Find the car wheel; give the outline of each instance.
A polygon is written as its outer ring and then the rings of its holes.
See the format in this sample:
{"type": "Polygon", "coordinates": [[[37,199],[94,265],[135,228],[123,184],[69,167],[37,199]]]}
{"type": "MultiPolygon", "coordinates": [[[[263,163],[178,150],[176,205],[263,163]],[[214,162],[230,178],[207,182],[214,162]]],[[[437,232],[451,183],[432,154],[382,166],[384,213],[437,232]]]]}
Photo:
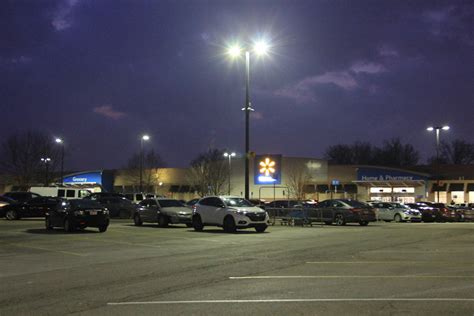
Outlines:
{"type": "Polygon", "coordinates": [[[51,224],[51,221],[49,216],[45,218],[45,228],[48,230],[52,230],[53,228],[51,224]]]}
{"type": "Polygon", "coordinates": [[[197,215],[197,214],[192,217],[192,226],[193,226],[195,231],[202,231],[204,227],[204,226],[201,219],[200,215],[197,215]]]}
{"type": "Polygon", "coordinates": [[[139,214],[135,214],[134,217],[134,225],[136,226],[140,226],[144,223],[143,222],[139,214]]]}
{"type": "Polygon", "coordinates": [[[265,224],[261,224],[263,225],[257,225],[255,228],[256,232],[261,233],[262,233],[266,230],[268,226],[265,224]]]}
{"type": "Polygon", "coordinates": [[[98,228],[100,233],[101,232],[102,233],[106,231],[108,227],[108,225],[102,225],[104,226],[99,226],[98,228]]]}
{"type": "Polygon", "coordinates": [[[335,219],[334,221],[337,226],[342,226],[346,224],[344,216],[341,214],[336,214],[335,219]]]}
{"type": "Polygon", "coordinates": [[[232,233],[236,232],[236,227],[235,222],[232,216],[231,215],[227,215],[229,216],[226,216],[223,223],[223,227],[224,231],[228,233],[232,233]]]}
{"type": "Polygon", "coordinates": [[[164,215],[160,214],[158,218],[158,223],[159,227],[160,227],[164,228],[168,226],[169,222],[168,218],[164,215]]]}
{"type": "Polygon", "coordinates": [[[74,227],[70,221],[71,220],[65,219],[64,224],[64,230],[67,232],[72,232],[74,231],[74,227]]]}
{"type": "Polygon", "coordinates": [[[365,221],[361,221],[358,223],[362,226],[366,226],[370,223],[366,221],[365,221]]]}
{"type": "Polygon", "coordinates": [[[16,211],[14,210],[8,210],[5,215],[6,219],[9,220],[14,220],[18,219],[18,215],[16,211]]]}
{"type": "Polygon", "coordinates": [[[129,213],[127,210],[120,210],[119,213],[119,218],[124,219],[126,219],[130,218],[129,213]]]}
{"type": "Polygon", "coordinates": [[[397,213],[394,217],[394,221],[398,223],[402,222],[401,216],[398,214],[397,213]]]}

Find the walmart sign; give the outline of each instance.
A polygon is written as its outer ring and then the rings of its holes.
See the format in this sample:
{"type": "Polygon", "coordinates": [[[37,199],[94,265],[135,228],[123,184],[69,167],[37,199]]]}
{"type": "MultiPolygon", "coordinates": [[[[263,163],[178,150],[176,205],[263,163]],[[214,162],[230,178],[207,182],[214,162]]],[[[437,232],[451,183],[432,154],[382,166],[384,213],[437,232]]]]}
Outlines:
{"type": "Polygon", "coordinates": [[[259,155],[255,157],[254,174],[254,184],[281,184],[281,155],[259,155]]]}

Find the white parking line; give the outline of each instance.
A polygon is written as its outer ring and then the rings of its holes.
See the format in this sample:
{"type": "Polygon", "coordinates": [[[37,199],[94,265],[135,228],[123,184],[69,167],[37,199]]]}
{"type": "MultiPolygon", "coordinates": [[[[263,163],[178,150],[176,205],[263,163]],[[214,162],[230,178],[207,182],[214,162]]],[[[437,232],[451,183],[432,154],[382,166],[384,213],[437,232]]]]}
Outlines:
{"type": "Polygon", "coordinates": [[[291,275],[287,276],[249,276],[231,277],[228,278],[232,280],[251,279],[324,279],[347,278],[359,279],[370,278],[388,278],[392,279],[401,278],[409,278],[432,279],[469,279],[474,278],[474,276],[447,275],[305,275],[291,275]]]}
{"type": "Polygon", "coordinates": [[[209,304],[232,303],[280,303],[303,302],[378,302],[376,301],[385,302],[394,302],[398,301],[409,302],[447,302],[474,302],[474,298],[340,298],[334,299],[329,298],[325,299],[273,299],[251,300],[203,300],[181,301],[154,301],[132,302],[111,302],[107,303],[108,306],[129,305],[141,305],[164,304],[209,304]]]}
{"type": "Polygon", "coordinates": [[[457,264],[470,265],[474,265],[474,262],[465,262],[445,261],[311,261],[305,263],[310,264],[431,264],[435,263],[444,264],[457,264]]]}

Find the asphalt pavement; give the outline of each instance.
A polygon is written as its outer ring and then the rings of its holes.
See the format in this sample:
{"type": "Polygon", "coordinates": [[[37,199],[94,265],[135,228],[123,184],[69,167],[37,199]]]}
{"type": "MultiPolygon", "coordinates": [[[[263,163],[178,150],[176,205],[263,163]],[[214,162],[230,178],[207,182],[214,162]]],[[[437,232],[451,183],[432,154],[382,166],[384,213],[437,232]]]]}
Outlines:
{"type": "Polygon", "coordinates": [[[474,223],[372,223],[365,228],[358,225],[300,227],[272,226],[264,233],[246,230],[233,234],[226,234],[219,228],[206,228],[202,233],[183,226],[160,228],[155,225],[133,226],[132,220],[114,220],[106,233],[99,233],[95,228],[68,234],[61,230],[47,231],[41,219],[23,219],[18,221],[0,220],[0,315],[60,315],[69,314],[92,315],[369,315],[474,315],[474,223]]]}

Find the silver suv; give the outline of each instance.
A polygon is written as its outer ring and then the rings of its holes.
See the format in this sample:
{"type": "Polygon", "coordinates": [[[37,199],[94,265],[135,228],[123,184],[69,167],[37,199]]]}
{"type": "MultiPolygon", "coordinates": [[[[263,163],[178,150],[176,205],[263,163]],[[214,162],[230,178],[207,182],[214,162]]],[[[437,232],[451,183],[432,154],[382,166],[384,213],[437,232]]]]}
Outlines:
{"type": "Polygon", "coordinates": [[[200,199],[194,206],[192,221],[195,231],[202,231],[205,225],[223,227],[224,231],[232,233],[238,229],[249,228],[253,228],[260,233],[265,231],[269,223],[269,217],[267,213],[260,208],[256,207],[249,201],[243,198],[232,196],[211,196],[200,199]]]}
{"type": "Polygon", "coordinates": [[[406,205],[400,203],[390,202],[371,202],[370,204],[375,210],[378,215],[378,219],[388,222],[392,221],[399,222],[411,221],[412,222],[420,222],[422,218],[421,217],[421,212],[406,205]]]}

